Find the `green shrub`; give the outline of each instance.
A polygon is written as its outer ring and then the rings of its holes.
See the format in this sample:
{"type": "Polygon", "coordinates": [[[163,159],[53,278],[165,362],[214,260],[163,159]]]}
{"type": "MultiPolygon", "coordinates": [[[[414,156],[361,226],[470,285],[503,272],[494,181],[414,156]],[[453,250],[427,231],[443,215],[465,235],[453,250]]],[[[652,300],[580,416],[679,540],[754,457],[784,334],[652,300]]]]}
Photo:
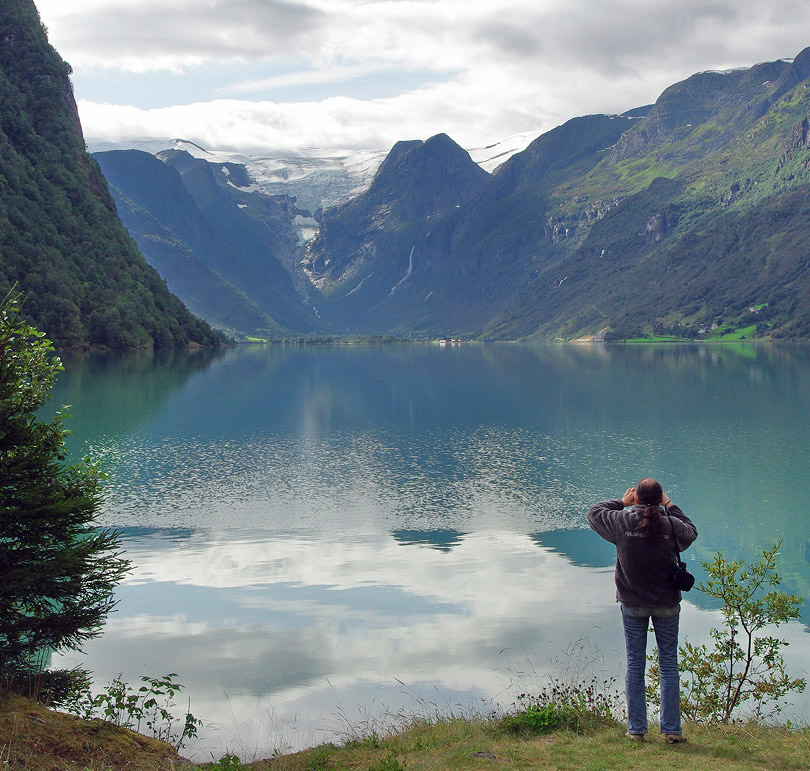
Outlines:
{"type": "Polygon", "coordinates": [[[550,704],[542,705],[535,703],[530,703],[522,710],[503,716],[501,723],[503,728],[511,733],[542,734],[568,724],[574,716],[572,707],[550,704]]]}
{"type": "MultiPolygon", "coordinates": [[[[745,567],[742,561],[728,561],[718,552],[711,562],[701,562],[709,578],[698,586],[698,590],[721,602],[722,627],[710,629],[713,647],[686,642],[679,648],[680,670],[685,675],[681,681],[681,709],[684,716],[695,721],[709,723],[728,723],[750,704],[751,716],[758,720],[781,712],[781,699],[791,692],[803,692],[807,682],[802,678],[791,678],[786,672],[782,649],[789,643],[762,631],[767,627],[776,627],[798,617],[802,599],[777,589],[781,579],[775,570],[780,541],[769,550],[764,550],[760,559],[745,567]]],[[[647,696],[655,705],[660,703],[658,690],[660,681],[657,656],[653,654],[647,688],[647,696]]]]}
{"type": "Polygon", "coordinates": [[[171,711],[174,707],[173,697],[185,687],[175,681],[176,673],[170,673],[159,678],[141,677],[142,685],[136,690],[119,677],[114,679],[103,692],[94,695],[87,689],[74,694],[72,700],[64,705],[67,711],[85,719],[97,718],[115,725],[141,732],[146,731],[157,739],[167,742],[179,749],[190,739],[196,737],[201,721],[188,711],[184,716],[182,726],[178,725],[178,719],[171,711]]]}
{"type": "Polygon", "coordinates": [[[238,756],[228,753],[227,753],[221,757],[217,764],[209,767],[213,770],[229,771],[233,771],[244,768],[238,756]]]}

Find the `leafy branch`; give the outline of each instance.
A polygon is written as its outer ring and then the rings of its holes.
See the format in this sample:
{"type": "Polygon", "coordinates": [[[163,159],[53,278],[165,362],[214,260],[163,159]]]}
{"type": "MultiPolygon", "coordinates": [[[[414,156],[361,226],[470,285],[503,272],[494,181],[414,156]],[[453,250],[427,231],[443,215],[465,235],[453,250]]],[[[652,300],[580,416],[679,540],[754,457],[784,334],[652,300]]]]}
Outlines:
{"type": "Polygon", "coordinates": [[[178,718],[171,711],[175,705],[173,699],[185,686],[175,682],[176,673],[171,673],[157,678],[141,676],[142,685],[136,690],[119,677],[115,678],[103,692],[93,696],[88,690],[74,695],[74,699],[65,705],[68,711],[84,719],[99,718],[114,725],[141,732],[142,725],[153,737],[171,744],[179,749],[190,739],[196,737],[201,721],[187,710],[181,728],[176,727],[178,718]]]}

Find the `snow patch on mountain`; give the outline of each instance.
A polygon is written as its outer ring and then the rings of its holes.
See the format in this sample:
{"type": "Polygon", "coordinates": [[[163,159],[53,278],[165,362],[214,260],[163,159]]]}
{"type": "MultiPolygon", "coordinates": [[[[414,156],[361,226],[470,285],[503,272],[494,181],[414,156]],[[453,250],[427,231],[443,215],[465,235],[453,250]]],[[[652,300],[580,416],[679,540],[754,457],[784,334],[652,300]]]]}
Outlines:
{"type": "MultiPolygon", "coordinates": [[[[110,140],[88,138],[86,142],[89,153],[113,150],[134,149],[155,154],[168,149],[181,150],[196,158],[215,163],[230,163],[244,165],[257,187],[244,191],[263,190],[271,194],[286,194],[297,198],[299,206],[314,211],[341,203],[359,194],[369,187],[375,173],[389,152],[382,149],[352,150],[305,148],[294,154],[264,156],[250,155],[232,151],[209,150],[187,140],[172,138],[133,138],[110,140]]],[[[515,153],[522,151],[539,134],[527,132],[513,135],[495,144],[468,150],[473,161],[490,173],[515,153]]]]}
{"type": "Polygon", "coordinates": [[[491,173],[513,155],[525,149],[540,134],[533,132],[515,134],[497,143],[481,148],[468,149],[471,159],[485,170],[491,173]]]}
{"type": "MultiPolygon", "coordinates": [[[[286,195],[295,200],[297,210],[307,211],[311,216],[297,216],[295,222],[302,242],[310,241],[318,231],[318,224],[315,218],[320,210],[338,205],[357,196],[369,188],[376,173],[389,151],[380,149],[362,150],[349,150],[314,148],[304,148],[293,154],[258,156],[231,151],[209,150],[187,140],[176,138],[132,137],[113,141],[87,138],[86,143],[89,152],[129,149],[135,149],[155,155],[166,150],[181,150],[196,158],[215,164],[238,164],[245,167],[252,184],[244,187],[237,186],[231,178],[227,184],[245,193],[257,193],[271,195],[286,195]]],[[[473,161],[490,173],[514,154],[526,148],[536,137],[536,133],[520,133],[488,146],[468,150],[473,161]]],[[[231,174],[225,166],[220,169],[227,179],[231,174]]]]}
{"type": "Polygon", "coordinates": [[[299,238],[302,243],[310,241],[318,233],[319,223],[312,217],[306,217],[302,215],[296,215],[293,221],[299,233],[299,238]]]}
{"type": "Polygon", "coordinates": [[[298,206],[311,212],[339,204],[361,193],[369,187],[374,175],[387,154],[384,150],[350,151],[345,152],[308,149],[295,156],[257,157],[242,161],[250,177],[269,194],[286,194],[296,198],[298,206]]]}
{"type": "Polygon", "coordinates": [[[260,193],[264,192],[264,188],[258,184],[253,184],[245,186],[240,186],[236,184],[229,179],[227,183],[228,186],[238,190],[245,193],[259,192],[260,193]]]}

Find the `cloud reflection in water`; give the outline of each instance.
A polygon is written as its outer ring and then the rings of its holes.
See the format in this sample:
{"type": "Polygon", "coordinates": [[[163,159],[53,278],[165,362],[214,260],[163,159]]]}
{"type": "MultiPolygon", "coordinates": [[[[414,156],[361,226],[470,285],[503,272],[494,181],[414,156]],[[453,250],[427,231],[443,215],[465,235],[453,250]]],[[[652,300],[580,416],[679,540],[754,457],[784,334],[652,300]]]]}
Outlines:
{"type": "MultiPolygon", "coordinates": [[[[353,716],[375,706],[415,708],[419,696],[470,705],[503,694],[515,672],[513,662],[527,660],[540,669],[585,633],[600,651],[615,647],[614,610],[605,596],[605,570],[582,570],[551,549],[541,548],[529,537],[503,531],[460,535],[452,547],[442,549],[426,544],[409,544],[388,534],[284,534],[255,531],[188,533],[178,539],[156,532],[126,538],[126,550],[136,569],[120,588],[120,610],[111,616],[103,637],[87,645],[88,660],[99,683],[116,676],[126,661],[124,675],[133,681],[139,674],[178,671],[192,698],[192,711],[226,728],[251,719],[255,707],[273,710],[275,723],[307,720],[320,731],[341,728],[333,715],[340,705],[353,716]],[[570,609],[559,597],[572,597],[570,609]]],[[[257,748],[269,751],[277,740],[269,727],[255,738],[257,748]]]]}
{"type": "MultiPolygon", "coordinates": [[[[509,704],[515,693],[541,685],[548,668],[581,667],[588,673],[620,674],[623,658],[619,619],[613,599],[612,567],[577,567],[568,556],[538,542],[538,538],[498,530],[441,537],[433,533],[423,539],[373,533],[335,534],[248,531],[175,533],[160,530],[126,537],[126,549],[136,568],[119,590],[121,602],[101,638],[87,645],[87,661],[100,684],[122,672],[133,683],[139,675],[177,671],[191,698],[192,711],[208,724],[195,748],[200,758],[236,749],[244,756],[267,755],[275,748],[298,748],[327,739],[346,728],[346,721],[382,715],[388,710],[462,707],[487,710],[491,699],[509,704]],[[565,658],[579,640],[585,651],[565,658]]],[[[691,638],[705,637],[711,614],[688,605],[682,625],[691,638]]],[[[596,538],[591,532],[581,531],[583,540],[596,538]]]]}

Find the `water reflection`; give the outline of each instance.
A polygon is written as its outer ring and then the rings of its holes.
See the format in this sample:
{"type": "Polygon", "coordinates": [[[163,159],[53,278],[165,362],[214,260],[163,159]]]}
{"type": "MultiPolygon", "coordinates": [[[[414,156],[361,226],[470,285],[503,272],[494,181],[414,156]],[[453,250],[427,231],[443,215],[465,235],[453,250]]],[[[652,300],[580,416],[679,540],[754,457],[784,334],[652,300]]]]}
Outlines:
{"type": "MultiPolygon", "coordinates": [[[[306,717],[294,730],[296,747],[338,722],[336,708],[358,715],[361,705],[415,703],[417,690],[464,702],[503,693],[520,659],[540,670],[577,640],[586,639],[610,658],[621,646],[612,598],[612,547],[585,529],[584,512],[596,500],[619,495],[639,478],[653,473],[698,526],[699,540],[686,554],[699,575],[698,560],[719,551],[746,561],[784,537],[780,564],[785,589],[810,598],[810,515],[794,502],[810,499],[810,346],[735,346],[391,346],[300,348],[240,348],[189,357],[103,356],[68,358],[53,404],[72,403],[73,455],[93,454],[110,475],[102,510],[103,523],[124,529],[136,571],[121,589],[121,606],[102,638],[88,646],[89,663],[102,681],[130,665],[134,676],[176,670],[193,688],[194,708],[203,716],[244,734],[255,710],[274,710],[250,739],[266,749],[278,741],[278,726],[306,717]]],[[[683,622],[699,640],[711,624],[711,609],[690,605],[683,622]]],[[[810,646],[803,625],[794,626],[790,654],[806,672],[810,646]]]]}
{"type": "Polygon", "coordinates": [[[466,533],[462,533],[454,530],[430,530],[426,531],[408,530],[400,530],[393,531],[393,537],[399,542],[404,545],[422,544],[427,545],[442,551],[448,551],[461,543],[466,533]]]}
{"type": "Polygon", "coordinates": [[[735,345],[615,346],[528,346],[488,345],[439,348],[425,345],[294,348],[241,347],[220,352],[76,356],[68,358],[53,404],[72,403],[74,453],[98,457],[111,477],[104,508],[104,522],[116,526],[370,530],[474,530],[492,528],[541,533],[583,527],[582,514],[592,502],[619,493],[643,476],[653,473],[696,523],[701,535],[692,553],[706,559],[718,550],[747,560],[783,537],[782,572],[789,590],[810,597],[810,515],[784,502],[810,499],[810,346],[742,344],[735,345]]]}
{"type": "MultiPolygon", "coordinates": [[[[391,711],[424,709],[424,703],[486,710],[495,700],[508,704],[516,693],[544,684],[547,671],[569,666],[590,673],[621,673],[622,642],[610,567],[578,567],[556,547],[538,542],[538,538],[502,531],[433,534],[226,532],[160,532],[127,533],[126,547],[136,569],[120,588],[120,606],[109,622],[103,637],[87,645],[87,657],[100,683],[122,673],[126,679],[177,669],[188,689],[193,711],[209,722],[194,750],[201,759],[236,749],[245,757],[334,738],[348,723],[391,711]],[[565,658],[577,640],[585,644],[584,652],[574,649],[572,661],[565,658]]],[[[686,603],[683,626],[692,641],[705,640],[712,615],[686,603]]],[[[797,673],[810,670],[810,646],[793,647],[790,664],[797,673]]],[[[798,623],[786,631],[793,642],[804,634],[798,623]]],[[[567,541],[579,550],[575,533],[567,541]]],[[[807,708],[802,701],[791,715],[807,708]]]]}
{"type": "MultiPolygon", "coordinates": [[[[701,547],[750,551],[768,539],[795,532],[796,511],[779,503],[789,489],[793,500],[809,498],[810,360],[807,346],[474,346],[451,348],[412,346],[321,348],[242,348],[165,360],[156,357],[111,355],[68,359],[53,402],[72,404],[75,454],[94,453],[112,476],[104,516],[116,526],[251,527],[366,527],[427,530],[498,527],[533,533],[580,526],[583,508],[652,472],[699,523],[701,547]]],[[[810,537],[787,545],[796,579],[807,573],[810,537]]]]}
{"type": "Polygon", "coordinates": [[[203,372],[225,354],[221,349],[125,351],[112,351],[103,353],[75,351],[66,351],[59,354],[65,369],[57,384],[50,408],[54,410],[63,405],[70,405],[70,414],[74,417],[68,426],[79,434],[79,441],[73,444],[85,444],[100,437],[121,436],[160,416],[168,398],[182,389],[195,374],[203,372]]]}
{"type": "Polygon", "coordinates": [[[565,556],[575,565],[586,567],[609,567],[615,563],[616,550],[612,544],[600,538],[594,538],[590,530],[579,529],[575,530],[560,530],[531,535],[532,540],[540,546],[548,548],[565,556]]]}

